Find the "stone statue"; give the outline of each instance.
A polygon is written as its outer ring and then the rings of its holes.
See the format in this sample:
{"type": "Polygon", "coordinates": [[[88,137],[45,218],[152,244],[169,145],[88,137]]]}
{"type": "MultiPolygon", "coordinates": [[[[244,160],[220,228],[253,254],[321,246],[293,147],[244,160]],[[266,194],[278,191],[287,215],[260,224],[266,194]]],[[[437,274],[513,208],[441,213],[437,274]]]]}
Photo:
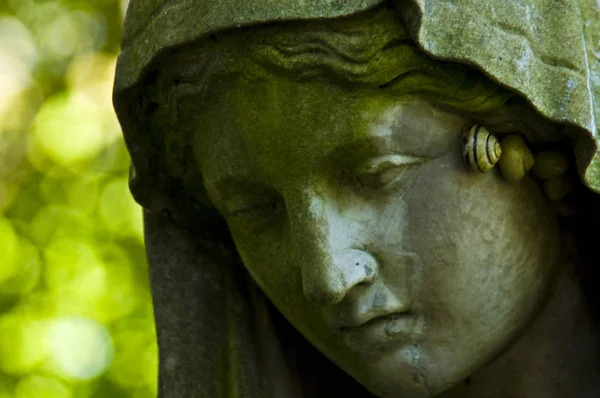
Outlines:
{"type": "Polygon", "coordinates": [[[430,1],[418,0],[131,0],[115,82],[114,102],[132,158],[131,191],[145,210],[145,232],[160,353],[159,397],[294,397],[544,398],[600,396],[597,229],[600,225],[600,166],[598,124],[600,111],[600,5],[591,0],[430,1]]]}

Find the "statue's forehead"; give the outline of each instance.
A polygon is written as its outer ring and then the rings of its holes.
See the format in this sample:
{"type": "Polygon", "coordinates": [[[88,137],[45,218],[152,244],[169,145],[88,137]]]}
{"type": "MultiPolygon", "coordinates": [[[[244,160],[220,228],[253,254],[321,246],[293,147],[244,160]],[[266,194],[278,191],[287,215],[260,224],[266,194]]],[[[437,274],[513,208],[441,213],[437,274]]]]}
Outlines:
{"type": "Polygon", "coordinates": [[[240,83],[237,88],[230,88],[222,107],[212,113],[205,134],[200,133],[195,144],[196,156],[206,177],[212,179],[236,176],[241,179],[256,178],[266,182],[280,179],[303,178],[320,170],[352,167],[369,157],[391,153],[399,153],[433,158],[445,153],[456,144],[460,129],[465,122],[462,118],[438,110],[423,100],[406,97],[396,98],[374,90],[355,91],[350,95],[342,88],[335,85],[296,83],[280,79],[271,82],[251,85],[240,83]]]}

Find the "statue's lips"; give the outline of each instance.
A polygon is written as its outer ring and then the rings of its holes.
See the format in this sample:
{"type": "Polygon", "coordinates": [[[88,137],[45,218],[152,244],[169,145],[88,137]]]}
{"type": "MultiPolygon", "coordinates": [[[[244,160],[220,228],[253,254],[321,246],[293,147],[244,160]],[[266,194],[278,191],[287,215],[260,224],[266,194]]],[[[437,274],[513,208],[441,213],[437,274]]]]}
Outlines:
{"type": "Polygon", "coordinates": [[[417,319],[414,313],[409,310],[404,312],[394,313],[374,318],[360,325],[352,327],[345,327],[341,329],[341,337],[345,344],[355,351],[363,351],[372,349],[388,342],[409,341],[414,334],[417,319]]]}

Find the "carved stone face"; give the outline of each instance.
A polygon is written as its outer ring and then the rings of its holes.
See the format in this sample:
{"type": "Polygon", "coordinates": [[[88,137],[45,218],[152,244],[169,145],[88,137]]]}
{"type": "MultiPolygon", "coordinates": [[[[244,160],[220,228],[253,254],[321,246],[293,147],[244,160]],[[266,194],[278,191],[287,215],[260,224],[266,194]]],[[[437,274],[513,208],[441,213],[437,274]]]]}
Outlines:
{"type": "Polygon", "coordinates": [[[225,217],[245,266],[266,294],[295,327],[334,362],[376,394],[385,397],[431,397],[456,384],[499,355],[531,321],[550,281],[557,258],[557,225],[536,184],[527,177],[518,183],[505,182],[495,170],[484,175],[466,170],[460,155],[461,128],[469,121],[441,111],[416,98],[397,98],[376,90],[350,90],[326,83],[300,83],[281,78],[252,83],[236,79],[219,88],[219,97],[207,101],[193,148],[210,198],[225,217]]]}

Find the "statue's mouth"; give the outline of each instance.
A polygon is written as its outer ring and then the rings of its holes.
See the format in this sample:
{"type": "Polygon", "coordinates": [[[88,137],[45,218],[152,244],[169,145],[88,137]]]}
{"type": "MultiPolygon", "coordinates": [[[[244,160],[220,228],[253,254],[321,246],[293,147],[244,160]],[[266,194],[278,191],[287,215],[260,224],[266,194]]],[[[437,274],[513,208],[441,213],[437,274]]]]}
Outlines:
{"type": "Polygon", "coordinates": [[[408,341],[414,334],[417,318],[411,310],[391,313],[374,317],[359,325],[344,327],[340,329],[341,337],[345,344],[355,351],[359,352],[370,351],[390,342],[397,342],[408,341]]]}

